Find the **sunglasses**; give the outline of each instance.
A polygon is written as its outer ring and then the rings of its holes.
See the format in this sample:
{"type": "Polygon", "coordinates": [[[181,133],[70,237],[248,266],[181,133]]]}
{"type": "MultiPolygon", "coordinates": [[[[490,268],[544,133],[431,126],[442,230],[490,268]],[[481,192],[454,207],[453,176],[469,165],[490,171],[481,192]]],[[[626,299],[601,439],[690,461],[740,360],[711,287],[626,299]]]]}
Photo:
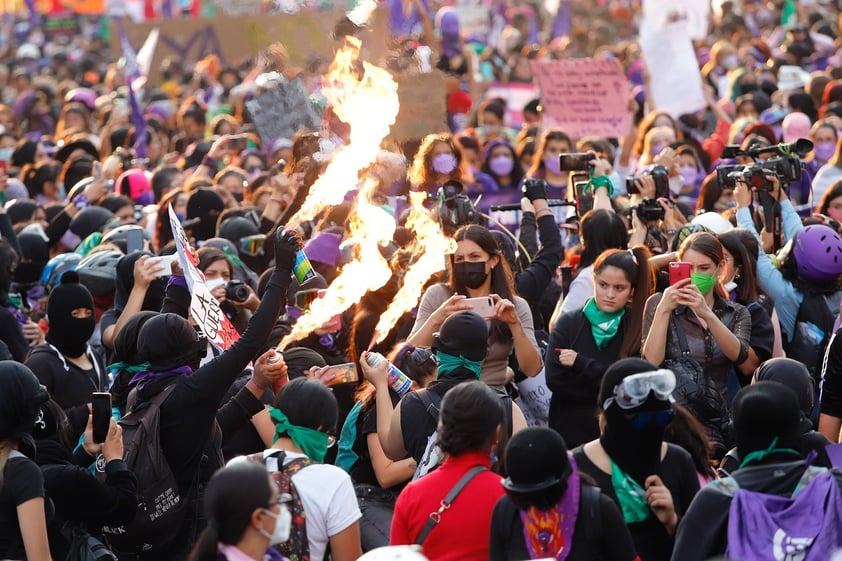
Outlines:
{"type": "Polygon", "coordinates": [[[674,417],[674,412],[671,408],[667,410],[652,412],[642,412],[625,416],[630,422],[632,427],[639,430],[653,426],[662,428],[670,424],[674,417]]]}

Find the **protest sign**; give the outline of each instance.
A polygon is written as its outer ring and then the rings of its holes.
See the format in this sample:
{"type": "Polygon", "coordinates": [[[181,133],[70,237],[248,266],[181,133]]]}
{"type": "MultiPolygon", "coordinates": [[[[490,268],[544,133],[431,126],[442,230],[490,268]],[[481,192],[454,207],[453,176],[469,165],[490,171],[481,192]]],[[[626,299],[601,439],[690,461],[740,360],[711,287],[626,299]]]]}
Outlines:
{"type": "Polygon", "coordinates": [[[219,350],[223,351],[230,347],[239,337],[238,333],[222,311],[217,300],[206,286],[203,273],[197,267],[198,257],[190,245],[189,240],[170,204],[169,209],[170,223],[178,254],[179,262],[184,274],[191,296],[190,310],[192,317],[207,339],[219,350]]]}
{"type": "Polygon", "coordinates": [[[643,15],[640,27],[640,35],[645,36],[652,31],[656,31],[672,23],[683,21],[687,23],[687,33],[691,39],[707,39],[711,9],[710,2],[694,0],[672,0],[668,3],[661,0],[644,0],[642,5],[643,15]]]}
{"type": "Polygon", "coordinates": [[[523,112],[522,111],[524,106],[533,99],[538,98],[538,92],[536,87],[531,84],[517,83],[492,83],[486,92],[484,98],[487,99],[498,98],[506,101],[506,110],[504,118],[504,122],[510,127],[518,129],[524,124],[523,112]]]}
{"type": "Polygon", "coordinates": [[[621,64],[616,59],[571,59],[556,61],[531,62],[533,75],[541,91],[543,128],[559,127],[572,136],[578,138],[590,135],[605,137],[623,137],[628,133],[632,117],[628,110],[630,94],[621,64]]]}
{"type": "Polygon", "coordinates": [[[320,118],[310,106],[306,92],[300,79],[296,78],[285,82],[279,82],[256,97],[247,101],[245,105],[262,141],[267,144],[278,138],[291,138],[298,131],[302,129],[314,129],[319,127],[320,118]]]}
{"type": "Polygon", "coordinates": [[[397,140],[419,140],[430,133],[447,132],[444,78],[440,72],[436,71],[431,73],[396,77],[400,107],[395,123],[391,129],[390,138],[397,140]]]}
{"type": "Polygon", "coordinates": [[[550,402],[552,394],[546,383],[545,371],[543,368],[536,377],[528,377],[518,383],[518,388],[519,398],[518,403],[522,410],[529,426],[547,426],[548,424],[550,402]]]}
{"type": "Polygon", "coordinates": [[[454,5],[453,8],[459,16],[460,32],[463,36],[477,38],[484,41],[488,39],[491,23],[491,11],[489,7],[479,4],[462,3],[454,5]]]}
{"type": "Polygon", "coordinates": [[[706,106],[699,68],[691,40],[687,32],[687,22],[679,21],[657,30],[651,30],[647,35],[639,37],[645,61],[650,74],[650,97],[656,109],[665,111],[676,118],[683,114],[698,111],[706,106]]]}

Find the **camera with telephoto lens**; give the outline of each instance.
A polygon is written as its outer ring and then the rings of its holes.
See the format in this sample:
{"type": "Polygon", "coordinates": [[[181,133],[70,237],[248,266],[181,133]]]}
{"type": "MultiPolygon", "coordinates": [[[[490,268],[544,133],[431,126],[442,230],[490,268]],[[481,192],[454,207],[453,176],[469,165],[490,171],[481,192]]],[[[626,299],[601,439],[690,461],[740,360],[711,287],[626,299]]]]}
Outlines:
{"type": "Polygon", "coordinates": [[[240,280],[231,280],[226,284],[225,291],[225,297],[226,299],[234,302],[243,303],[249,299],[250,295],[250,291],[246,285],[240,280]]]}
{"type": "Polygon", "coordinates": [[[632,206],[632,210],[635,210],[638,218],[644,222],[656,222],[665,219],[665,209],[660,205],[656,199],[650,198],[645,198],[636,205],[632,206]]]}
{"type": "Polygon", "coordinates": [[[720,166],[716,171],[718,180],[721,186],[727,188],[735,188],[736,181],[742,179],[756,190],[770,191],[774,186],[766,178],[767,174],[775,174],[785,185],[801,179],[802,169],[801,159],[794,156],[785,156],[752,164],[720,166]]]}
{"type": "Polygon", "coordinates": [[[438,215],[444,234],[450,236],[461,226],[478,223],[479,215],[472,202],[464,192],[464,188],[461,182],[452,180],[445,183],[438,191],[438,215]]]}
{"type": "MultiPolygon", "coordinates": [[[[670,198],[669,181],[670,176],[669,171],[666,167],[659,165],[653,165],[646,168],[641,175],[648,175],[652,176],[655,182],[655,198],[670,198]]],[[[628,194],[640,194],[639,188],[636,182],[637,176],[626,177],[626,189],[628,194]]]]}

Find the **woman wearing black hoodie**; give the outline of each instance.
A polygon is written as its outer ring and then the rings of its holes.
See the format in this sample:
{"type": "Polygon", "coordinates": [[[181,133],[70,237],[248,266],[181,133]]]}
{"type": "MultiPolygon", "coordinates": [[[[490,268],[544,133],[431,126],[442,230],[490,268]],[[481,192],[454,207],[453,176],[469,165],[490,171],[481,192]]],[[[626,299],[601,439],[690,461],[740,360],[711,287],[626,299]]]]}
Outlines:
{"type": "MultiPolygon", "coordinates": [[[[163,313],[147,321],[138,333],[138,359],[149,364],[148,370],[135,376],[138,402],[147,401],[171,385],[173,389],[160,408],[161,449],[178,483],[181,496],[187,498],[187,516],[173,544],[159,544],[160,550],[144,553],[140,558],[162,560],[183,558],[199,530],[192,515],[198,515],[199,490],[215,470],[222,466],[220,431],[216,429],[215,419],[222,400],[227,390],[249,361],[253,360],[264,344],[280,312],[290,280],[296,253],[300,248],[300,239],[292,232],[276,231],[275,236],[275,267],[260,305],[243,334],[230,348],[203,366],[198,366],[205,353],[205,343],[186,319],[174,313],[163,313]]],[[[190,302],[182,277],[172,276],[163,311],[176,309],[178,303],[190,302]]],[[[263,367],[275,351],[268,351],[257,360],[257,367],[263,367]]]]}

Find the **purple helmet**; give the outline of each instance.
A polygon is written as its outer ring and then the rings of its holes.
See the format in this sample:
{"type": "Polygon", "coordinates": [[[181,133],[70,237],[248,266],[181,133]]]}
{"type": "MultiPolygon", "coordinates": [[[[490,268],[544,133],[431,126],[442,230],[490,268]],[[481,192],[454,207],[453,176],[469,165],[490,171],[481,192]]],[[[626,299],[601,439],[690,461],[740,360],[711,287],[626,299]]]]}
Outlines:
{"type": "Polygon", "coordinates": [[[833,281],[842,274],[842,238],[831,228],[825,225],[810,225],[799,231],[794,237],[792,251],[796,262],[796,266],[799,277],[806,282],[819,283],[827,283],[833,281]]]}
{"type": "Polygon", "coordinates": [[[82,87],[78,87],[67,92],[65,96],[65,102],[78,102],[83,104],[92,112],[95,108],[98,95],[93,89],[82,87]]]}

